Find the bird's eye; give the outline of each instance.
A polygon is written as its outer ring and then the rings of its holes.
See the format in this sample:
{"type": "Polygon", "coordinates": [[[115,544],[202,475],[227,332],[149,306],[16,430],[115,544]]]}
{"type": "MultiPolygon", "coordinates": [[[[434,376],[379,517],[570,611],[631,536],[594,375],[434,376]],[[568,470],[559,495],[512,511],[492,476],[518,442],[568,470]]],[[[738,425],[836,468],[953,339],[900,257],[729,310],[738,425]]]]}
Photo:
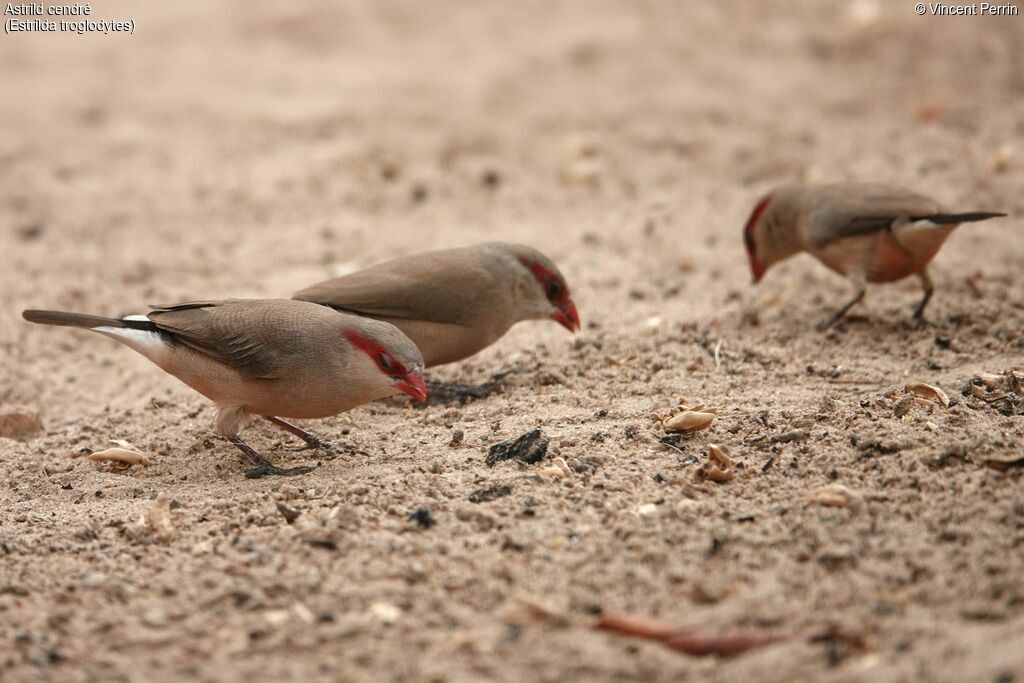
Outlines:
{"type": "Polygon", "coordinates": [[[562,292],[562,288],[559,282],[552,280],[547,287],[547,296],[550,298],[554,298],[559,296],[562,292]]]}
{"type": "Polygon", "coordinates": [[[379,366],[385,370],[389,370],[391,368],[392,362],[389,356],[382,352],[378,354],[377,359],[379,366]]]}

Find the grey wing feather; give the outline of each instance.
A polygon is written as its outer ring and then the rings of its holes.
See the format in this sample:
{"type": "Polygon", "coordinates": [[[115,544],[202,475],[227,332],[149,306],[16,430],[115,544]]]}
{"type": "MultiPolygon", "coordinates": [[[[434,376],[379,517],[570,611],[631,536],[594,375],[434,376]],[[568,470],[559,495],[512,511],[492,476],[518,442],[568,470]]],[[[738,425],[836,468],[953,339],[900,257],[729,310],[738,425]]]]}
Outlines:
{"type": "Polygon", "coordinates": [[[461,325],[470,323],[480,311],[493,303],[488,297],[488,288],[494,287],[494,275],[481,266],[452,260],[441,252],[399,259],[314,285],[297,293],[294,298],[333,307],[340,310],[370,317],[417,320],[461,325]]]}
{"type": "Polygon", "coordinates": [[[806,235],[808,244],[815,248],[819,248],[838,240],[844,238],[875,233],[888,230],[900,216],[891,214],[869,215],[852,215],[841,211],[831,206],[825,206],[809,213],[807,222],[806,235]]]}
{"type": "Polygon", "coordinates": [[[155,308],[149,315],[150,320],[177,341],[186,345],[196,351],[230,366],[246,378],[274,378],[280,376],[281,352],[260,333],[260,326],[246,325],[227,302],[191,302],[155,308]]]}
{"type": "Polygon", "coordinates": [[[903,190],[868,185],[853,196],[826,196],[823,202],[808,213],[805,236],[809,245],[815,248],[820,248],[840,239],[871,234],[888,230],[898,221],[907,220],[912,216],[937,212],[939,208],[936,202],[927,197],[903,190]]]}

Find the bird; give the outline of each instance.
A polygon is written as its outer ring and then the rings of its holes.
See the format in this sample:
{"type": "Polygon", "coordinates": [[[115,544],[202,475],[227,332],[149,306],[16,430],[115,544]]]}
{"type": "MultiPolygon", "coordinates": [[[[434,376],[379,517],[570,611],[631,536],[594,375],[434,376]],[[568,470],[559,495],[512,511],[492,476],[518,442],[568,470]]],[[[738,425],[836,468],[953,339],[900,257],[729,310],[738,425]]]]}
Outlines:
{"type": "Polygon", "coordinates": [[[305,441],[308,448],[331,449],[331,445],[282,418],[312,419],[332,416],[373,400],[403,392],[422,402],[426,399],[422,356],[414,343],[399,330],[388,323],[341,313],[319,305],[285,299],[227,299],[152,306],[149,314],[112,318],[78,313],[43,310],[24,310],[23,319],[33,323],[89,329],[114,339],[136,351],[213,402],[216,408],[214,431],[236,446],[255,465],[245,473],[250,479],[266,475],[296,475],[312,471],[311,467],[278,468],[240,439],[239,432],[257,415],[305,441]]]}
{"type": "Polygon", "coordinates": [[[496,342],[517,322],[535,319],[551,319],[573,333],[580,328],[580,317],[565,279],[553,261],[536,249],[528,246],[498,242],[488,242],[470,246],[405,255],[346,275],[315,284],[296,293],[293,298],[329,306],[340,311],[388,322],[402,330],[421,350],[427,367],[439,366],[468,358],[496,342]]]}
{"type": "Polygon", "coordinates": [[[848,278],[854,286],[855,296],[819,325],[819,329],[827,329],[843,318],[851,308],[863,300],[867,283],[889,283],[915,274],[921,283],[924,293],[912,316],[920,324],[924,324],[924,313],[935,289],[927,267],[951,233],[962,223],[981,221],[1008,215],[1004,213],[986,211],[950,212],[930,197],[888,184],[851,182],[816,185],[792,184],[776,188],[756,203],[744,227],[744,240],[754,284],[759,282],[770,266],[805,250],[832,270],[848,278]]]}

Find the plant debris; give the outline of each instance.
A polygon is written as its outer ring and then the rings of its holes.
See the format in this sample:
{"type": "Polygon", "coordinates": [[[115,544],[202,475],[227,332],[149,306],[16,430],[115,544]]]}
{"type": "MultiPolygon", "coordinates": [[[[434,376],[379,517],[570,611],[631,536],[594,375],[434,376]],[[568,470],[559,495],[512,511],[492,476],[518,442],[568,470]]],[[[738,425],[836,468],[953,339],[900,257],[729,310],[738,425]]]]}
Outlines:
{"type": "Polygon", "coordinates": [[[921,382],[913,382],[905,385],[904,390],[907,394],[912,394],[920,398],[948,409],[950,404],[950,400],[947,394],[941,388],[921,382]]]}
{"type": "Polygon", "coordinates": [[[981,373],[965,384],[961,391],[962,395],[969,398],[977,399],[994,408],[1001,414],[1008,417],[1024,415],[1024,372],[1013,370],[1008,370],[1001,374],[987,373],[981,373]]]}
{"type": "Polygon", "coordinates": [[[713,444],[709,444],[707,450],[708,459],[695,471],[695,478],[700,481],[712,481],[716,483],[725,483],[732,480],[735,475],[727,449],[713,444]]]}
{"type": "Polygon", "coordinates": [[[680,406],[681,410],[673,415],[666,417],[655,414],[651,417],[660,422],[665,431],[688,432],[693,432],[705,429],[711,425],[717,415],[718,408],[708,407],[701,405],[690,407],[680,406]]]}
{"type": "Polygon", "coordinates": [[[301,516],[301,512],[288,506],[282,502],[278,501],[276,505],[277,510],[281,513],[287,523],[292,524],[301,516]]]}
{"type": "Polygon", "coordinates": [[[148,537],[164,543],[170,542],[175,534],[175,527],[173,521],[171,509],[171,502],[164,492],[160,492],[146,511],[142,514],[134,524],[128,525],[127,529],[131,536],[138,538],[143,537],[148,537]]]}
{"type": "Polygon", "coordinates": [[[859,502],[859,496],[853,491],[844,485],[835,483],[816,488],[810,491],[806,494],[805,498],[808,503],[829,507],[854,507],[856,502],[859,502]]]}
{"type": "Polygon", "coordinates": [[[152,464],[152,460],[144,453],[135,448],[130,442],[124,440],[112,439],[111,442],[117,445],[101,451],[89,453],[88,458],[95,462],[109,462],[115,467],[126,469],[134,465],[148,466],[152,464]]]}
{"type": "Polygon", "coordinates": [[[573,471],[569,466],[564,459],[560,457],[556,457],[552,461],[551,465],[540,469],[538,472],[541,476],[557,478],[568,477],[573,477],[573,471]]]}
{"type": "Polygon", "coordinates": [[[981,456],[978,460],[985,466],[1001,472],[1005,472],[1012,468],[1019,467],[1024,467],[1024,454],[1020,453],[1006,454],[981,456]]]}
{"type": "Polygon", "coordinates": [[[469,494],[468,498],[469,502],[476,503],[488,502],[511,494],[512,490],[511,486],[504,484],[496,484],[491,486],[475,490],[469,494]]]}
{"type": "Polygon", "coordinates": [[[713,655],[730,657],[797,637],[797,633],[767,629],[742,629],[714,632],[694,627],[688,628],[649,618],[625,614],[607,613],[601,615],[595,624],[595,628],[632,636],[660,641],[668,646],[685,653],[698,656],[713,655]]]}
{"type": "Polygon", "coordinates": [[[788,443],[804,439],[810,436],[810,432],[806,429],[797,429],[773,435],[763,435],[746,440],[744,445],[756,445],[765,443],[765,442],[773,444],[782,443],[788,443]]]}
{"type": "Polygon", "coordinates": [[[488,466],[494,466],[496,463],[514,458],[528,464],[534,464],[543,459],[547,451],[549,440],[542,437],[541,429],[537,427],[514,438],[492,445],[489,449],[485,461],[488,466]]]}

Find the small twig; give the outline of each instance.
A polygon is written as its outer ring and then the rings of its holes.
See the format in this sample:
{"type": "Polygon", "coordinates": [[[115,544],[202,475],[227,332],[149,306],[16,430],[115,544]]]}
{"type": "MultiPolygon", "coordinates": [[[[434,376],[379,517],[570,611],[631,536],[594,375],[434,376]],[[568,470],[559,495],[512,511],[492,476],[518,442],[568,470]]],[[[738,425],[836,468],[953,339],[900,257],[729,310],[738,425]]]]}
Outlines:
{"type": "Polygon", "coordinates": [[[721,367],[720,354],[722,346],[722,340],[720,339],[716,344],[713,355],[717,373],[721,371],[721,367]]]}
{"type": "Polygon", "coordinates": [[[772,443],[786,443],[802,439],[807,437],[810,433],[805,429],[798,429],[769,437],[769,441],[772,443]]]}

